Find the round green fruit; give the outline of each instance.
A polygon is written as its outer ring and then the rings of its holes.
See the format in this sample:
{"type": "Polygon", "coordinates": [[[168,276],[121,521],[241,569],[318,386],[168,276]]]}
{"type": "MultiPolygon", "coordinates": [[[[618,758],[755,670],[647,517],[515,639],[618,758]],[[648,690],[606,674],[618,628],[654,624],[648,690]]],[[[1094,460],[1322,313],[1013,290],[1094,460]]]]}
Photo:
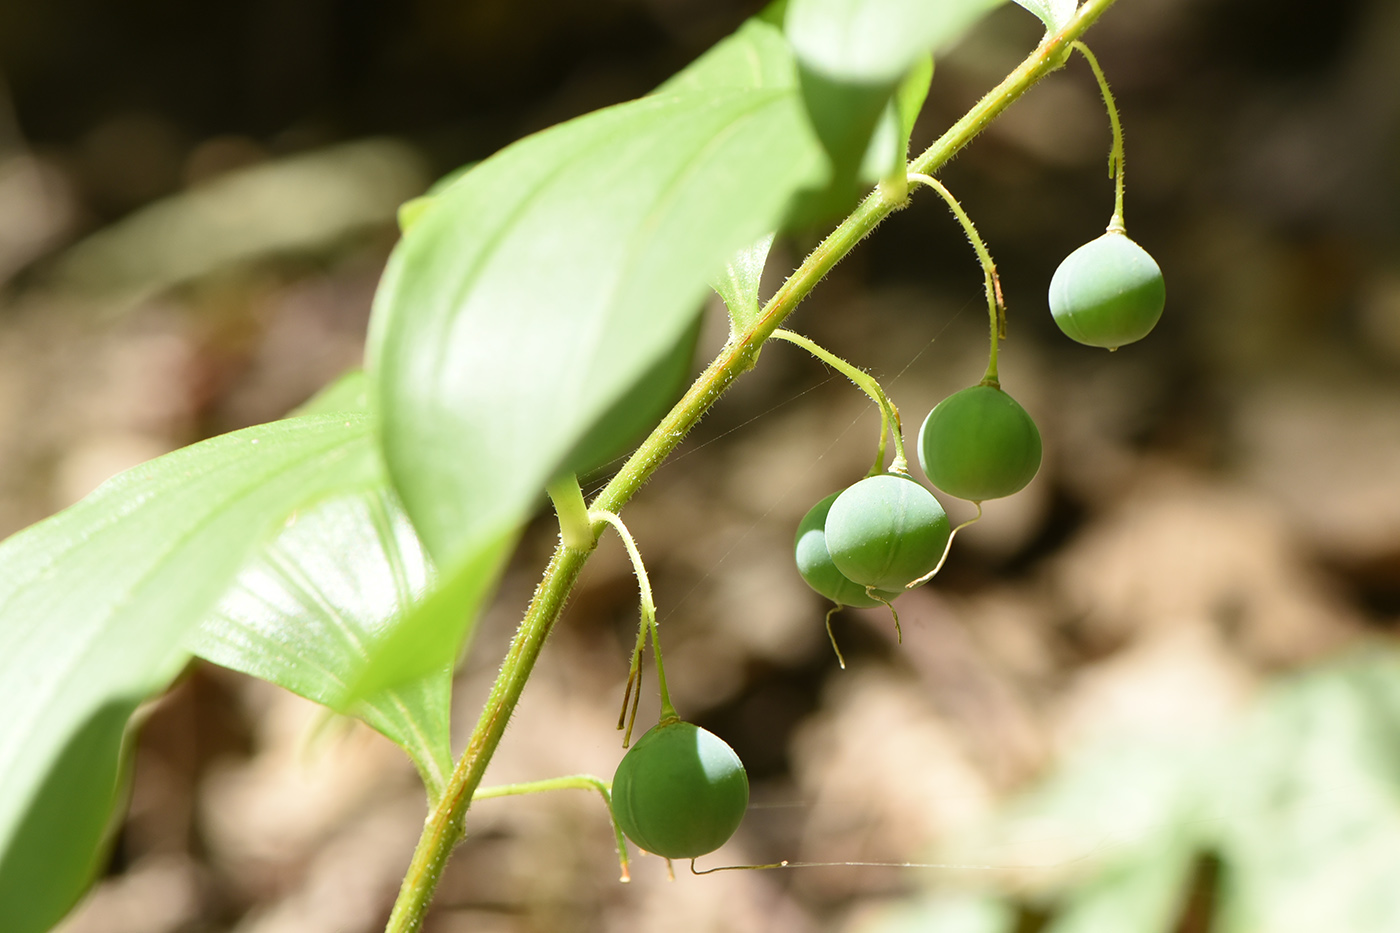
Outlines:
{"type": "Polygon", "coordinates": [[[1012,495],[1027,485],[1037,472],[1042,458],[1042,440],[1034,421],[1014,399],[999,387],[982,384],[961,390],[942,400],[931,410],[920,429],[917,457],[932,485],[950,495],[976,502],[1012,495]]]}
{"type": "Polygon", "coordinates": [[[1160,268],[1147,252],[1123,233],[1110,231],[1082,246],[1070,254],[1055,271],[1049,287],[1049,306],[1057,324],[1068,337],[1082,344],[1112,349],[1139,340],[1150,332],[1159,320],[1165,303],[1165,286],[1160,268]]]}
{"type": "Polygon", "coordinates": [[[919,483],[903,474],[887,473],[866,478],[841,492],[830,506],[824,527],[825,541],[833,564],[840,573],[858,585],[897,591],[931,571],[941,559],[950,534],[948,518],[935,497],[919,483]]]}
{"type": "MultiPolygon", "coordinates": [[[[800,575],[813,590],[835,603],[856,608],[870,608],[884,604],[867,594],[864,586],[855,583],[841,573],[832,561],[826,542],[824,527],[830,507],[840,493],[833,493],[820,501],[805,515],[798,527],[794,543],[795,558],[800,575]]],[[[879,592],[886,602],[899,596],[898,591],[879,592]]]]}
{"type": "Polygon", "coordinates": [[[659,724],[640,738],[621,760],[613,779],[611,801],[614,818],[627,837],[644,850],[668,858],[694,858],[717,849],[736,831],[745,814],[749,793],[748,777],[738,756],[722,739],[692,723],[676,720],[659,724]]]}

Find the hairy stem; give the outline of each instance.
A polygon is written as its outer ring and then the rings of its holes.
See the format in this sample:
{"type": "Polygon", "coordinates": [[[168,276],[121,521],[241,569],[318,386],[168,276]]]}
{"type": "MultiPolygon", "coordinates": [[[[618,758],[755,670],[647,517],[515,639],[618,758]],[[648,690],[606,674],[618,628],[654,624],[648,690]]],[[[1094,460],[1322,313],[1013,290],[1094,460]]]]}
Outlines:
{"type": "MultiPolygon", "coordinates": [[[[453,772],[446,792],[428,816],[385,933],[411,933],[418,930],[451,850],[462,837],[465,812],[530,675],[541,648],[557,620],[591,550],[571,547],[560,541],[520,625],[466,747],[453,772]]],[[[752,366],[763,343],[826,274],[888,215],[907,202],[894,193],[877,187],[793,272],[748,327],[735,334],[679,401],[589,506],[618,513],[736,378],[752,366]]],[[[1062,30],[1046,38],[1022,63],[907,167],[912,172],[932,174],[979,134],[995,118],[1047,74],[1062,65],[1070,47],[1116,0],[1086,0],[1062,30]]],[[[595,522],[595,535],[603,529],[595,522]]]]}

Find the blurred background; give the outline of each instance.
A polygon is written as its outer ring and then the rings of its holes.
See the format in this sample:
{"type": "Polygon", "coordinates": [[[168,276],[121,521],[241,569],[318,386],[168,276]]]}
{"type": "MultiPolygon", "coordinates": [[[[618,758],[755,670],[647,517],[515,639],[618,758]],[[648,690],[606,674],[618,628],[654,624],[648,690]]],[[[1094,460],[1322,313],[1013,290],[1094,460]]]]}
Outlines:
{"type": "MultiPolygon", "coordinates": [[[[885,611],[843,611],[832,622],[849,666],[840,670],[821,623],[826,608],[792,567],[792,531],[811,504],[864,474],[879,419],[855,388],[791,346],[773,344],[626,512],[652,572],[677,707],[730,742],[747,762],[755,804],[739,834],[701,867],[772,861],[912,863],[667,876],[660,859],[637,859],[622,886],[602,803],[580,791],[480,803],[427,922],[429,931],[849,931],[853,933],[1197,933],[1400,930],[1400,652],[1400,7],[1389,0],[1121,0],[1088,36],[1118,94],[1127,132],[1128,228],[1165,269],[1168,311],[1150,338],[1112,354],[1072,344],[1052,326],[1044,292],[1059,259],[1102,231],[1112,207],[1108,127],[1089,68],[1077,59],[1026,96],[941,174],[977,222],[999,264],[1010,310],[1002,383],[1039,421],[1047,457],[1036,481],[962,534],[938,582],[901,598],[902,645],[885,611]]],[[[359,359],[372,293],[395,234],[394,210],[443,174],[544,126],[648,91],[759,8],[736,0],[416,0],[265,0],[195,5],[159,0],[0,0],[0,527],[8,534],[76,501],[114,473],[202,437],[279,417],[359,359]]],[[[352,933],[381,929],[425,812],[411,766],[390,743],[273,687],[200,664],[152,709],[141,735],[129,811],[106,876],[62,928],[67,933],[352,933]]],[[[926,191],[844,261],[789,323],[882,378],[912,434],[936,400],[981,378],[986,344],[980,273],[960,228],[926,191]]],[[[636,587],[622,548],[610,537],[592,560],[487,776],[488,784],[613,769],[622,752],[615,722],[636,622],[636,587]]],[[[914,146],[925,146],[1036,44],[1039,21],[1008,4],[941,60],[914,146]]],[[[455,732],[466,734],[557,532],[548,514],[532,525],[459,678],[455,732]]],[[[770,289],[812,243],[777,245],[770,289]]],[[[713,306],[702,347],[723,341],[723,310],[713,306]]]]}

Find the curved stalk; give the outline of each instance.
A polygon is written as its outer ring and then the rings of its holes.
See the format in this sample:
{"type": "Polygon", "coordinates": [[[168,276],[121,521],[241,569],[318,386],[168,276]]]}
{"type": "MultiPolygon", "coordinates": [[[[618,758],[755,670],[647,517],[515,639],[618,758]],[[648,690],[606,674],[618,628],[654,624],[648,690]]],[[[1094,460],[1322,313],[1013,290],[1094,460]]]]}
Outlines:
{"type": "Polygon", "coordinates": [[[882,473],[886,440],[892,429],[895,443],[895,458],[890,468],[891,472],[908,473],[908,466],[902,433],[902,425],[898,411],[875,378],[827,350],[804,336],[780,328],[773,331],[769,337],[784,340],[800,347],[839,371],[877,403],[881,416],[881,435],[875,463],[870,474],[882,473]]]}
{"type": "Polygon", "coordinates": [[[907,176],[909,181],[916,181],[934,189],[941,195],[962,227],[973,246],[984,271],[984,284],[990,321],[990,346],[988,363],[982,384],[999,387],[997,363],[999,339],[1005,339],[1005,304],[995,264],[985,244],[968,215],[948,189],[934,177],[920,173],[911,173],[907,176]]]}
{"type": "Polygon", "coordinates": [[[612,810],[611,801],[611,782],[586,774],[576,774],[528,782],[502,785],[478,789],[472,796],[472,802],[509,796],[525,795],[563,789],[575,789],[594,790],[600,794],[607,810],[614,833],[620,868],[620,883],[630,882],[630,870],[625,838],[612,810]]]}
{"type": "Polygon", "coordinates": [[[1113,140],[1109,160],[1109,176],[1115,179],[1115,207],[1113,216],[1107,229],[1111,232],[1125,232],[1124,205],[1124,147],[1121,123],[1115,100],[1105,76],[1095,56],[1083,42],[1076,40],[1070,46],[1081,53],[1088,62],[1099,86],[1110,120],[1113,140]]]}
{"type": "MultiPolygon", "coordinates": [[[[650,631],[656,664],[661,706],[661,721],[680,719],[670,699],[659,642],[658,629],[654,599],[648,576],[638,548],[630,532],[617,514],[606,510],[598,509],[589,513],[591,519],[603,521],[613,526],[622,539],[638,581],[640,601],[641,630],[631,666],[635,676],[640,676],[640,656],[646,633],[650,631]]],[[[625,747],[632,731],[629,722],[624,743],[625,747]]],[[[636,688],[640,692],[640,682],[636,688]]]]}
{"type": "MultiPolygon", "coordinates": [[[[459,758],[445,793],[429,814],[386,928],[386,933],[412,933],[420,927],[451,850],[462,837],[465,812],[532,671],[534,663],[591,551],[566,545],[560,541],[519,626],[464,752],[459,758]]],[[[804,260],[766,304],[756,319],[741,332],[735,333],[680,400],[592,502],[590,507],[618,513],[739,375],[753,366],[759,348],[825,275],[890,213],[905,205],[904,199],[877,188],[804,260]]],[[[1085,0],[1073,18],[1057,33],[1049,36],[1012,72],[907,167],[911,172],[933,173],[976,137],[987,125],[1043,77],[1062,65],[1071,43],[1081,35],[1117,0],[1085,0]]]]}

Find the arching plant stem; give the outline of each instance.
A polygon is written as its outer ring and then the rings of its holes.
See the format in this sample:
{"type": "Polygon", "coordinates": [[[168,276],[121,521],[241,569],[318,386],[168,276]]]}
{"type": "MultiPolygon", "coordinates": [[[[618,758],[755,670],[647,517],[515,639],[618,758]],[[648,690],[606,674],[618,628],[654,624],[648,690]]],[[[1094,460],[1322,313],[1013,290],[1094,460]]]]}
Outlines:
{"type": "MultiPolygon", "coordinates": [[[[443,794],[428,815],[386,927],[386,933],[412,933],[419,930],[452,849],[464,836],[464,815],[529,678],[540,652],[592,550],[559,542],[512,641],[495,682],[443,794]]],[[[888,215],[905,205],[908,200],[877,188],[803,260],[751,323],[735,334],[589,506],[618,513],[740,374],[751,368],[764,341],[780,326],[819,281],[888,215]]],[[[1062,66],[1071,44],[1094,24],[1117,0],[1084,0],[1072,18],[1057,32],[1047,36],[1030,55],[907,167],[910,172],[932,174],[962,149],[992,121],[1046,75],[1062,66]]],[[[603,529],[602,522],[594,522],[595,534],[603,529]]]]}

